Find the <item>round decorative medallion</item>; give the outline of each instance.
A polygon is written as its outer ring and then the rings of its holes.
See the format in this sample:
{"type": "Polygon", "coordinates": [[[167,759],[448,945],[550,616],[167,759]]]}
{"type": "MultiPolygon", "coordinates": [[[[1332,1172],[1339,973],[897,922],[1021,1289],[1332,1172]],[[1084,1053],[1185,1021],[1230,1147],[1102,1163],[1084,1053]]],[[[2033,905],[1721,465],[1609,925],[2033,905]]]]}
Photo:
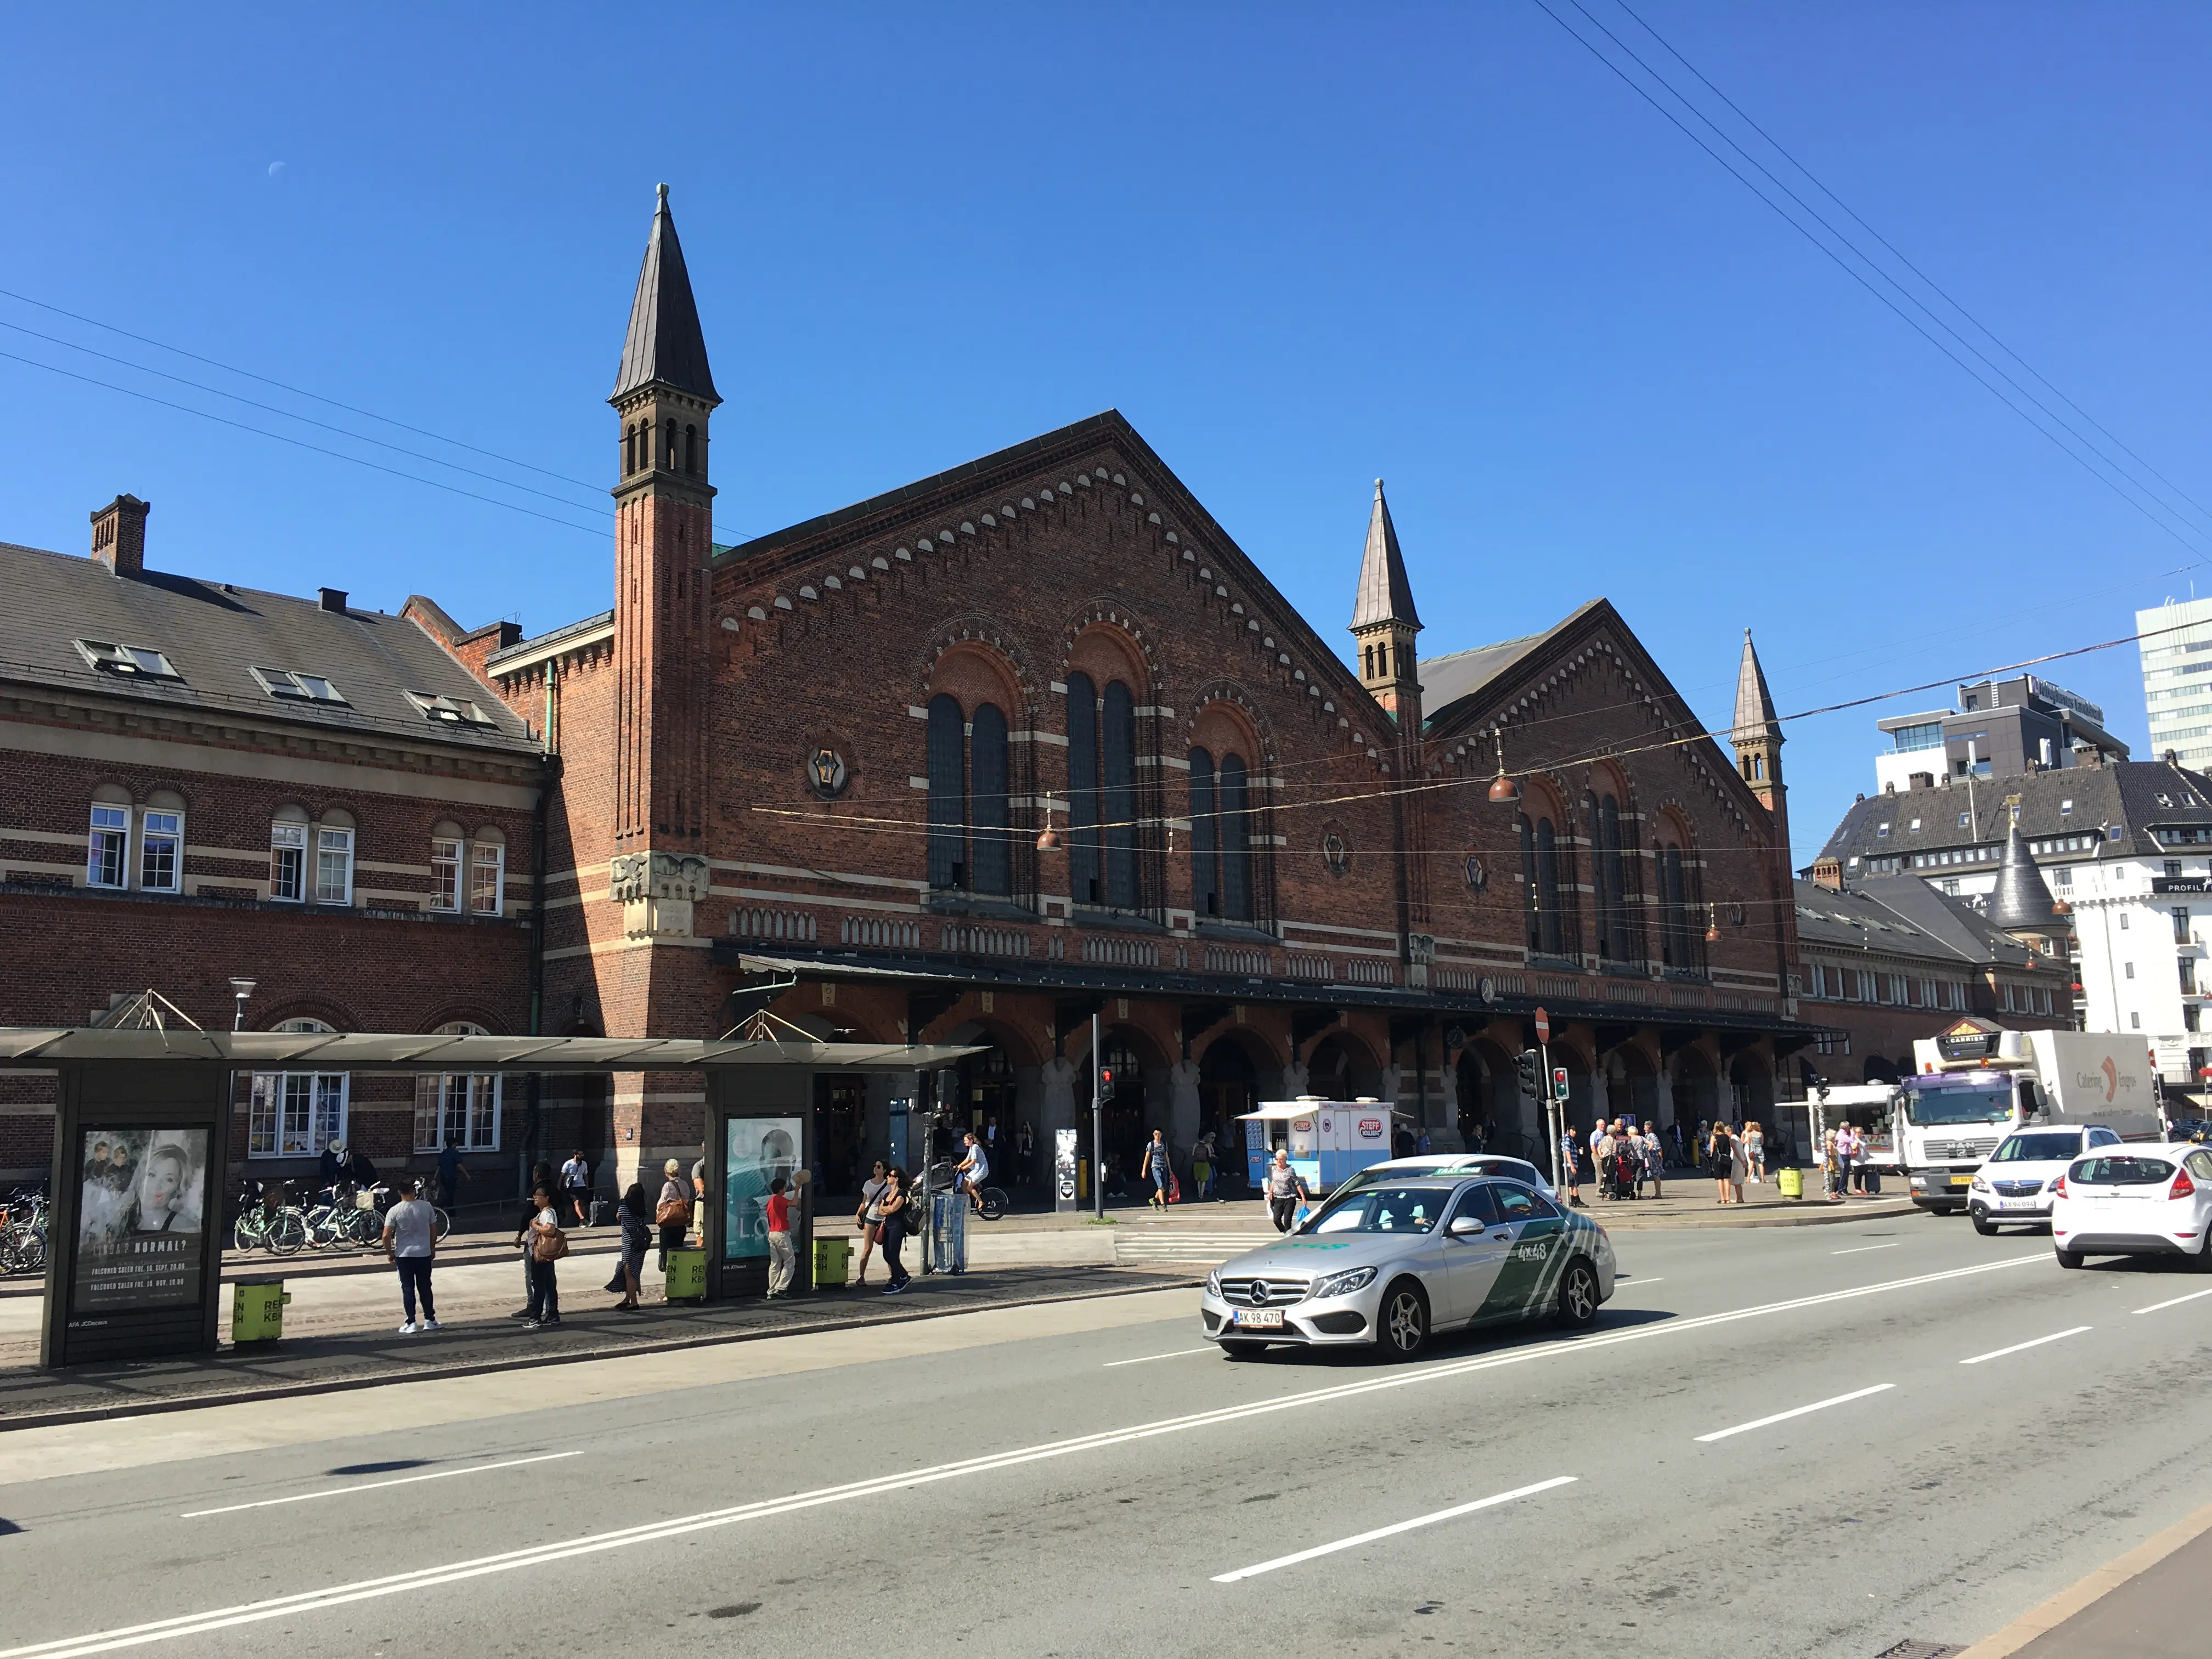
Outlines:
{"type": "Polygon", "coordinates": [[[1480,858],[1470,856],[1466,859],[1464,866],[1464,878],[1470,890],[1479,892],[1486,889],[1489,877],[1480,858]]]}
{"type": "Polygon", "coordinates": [[[836,799],[844,792],[848,776],[848,768],[842,757],[834,749],[823,745],[814,750],[805,763],[809,783],[817,795],[824,799],[836,799]]]}
{"type": "Polygon", "coordinates": [[[1320,843],[1320,850],[1326,867],[1333,876],[1342,877],[1348,872],[1352,854],[1348,842],[1340,828],[1333,824],[1324,826],[1320,843]]]}

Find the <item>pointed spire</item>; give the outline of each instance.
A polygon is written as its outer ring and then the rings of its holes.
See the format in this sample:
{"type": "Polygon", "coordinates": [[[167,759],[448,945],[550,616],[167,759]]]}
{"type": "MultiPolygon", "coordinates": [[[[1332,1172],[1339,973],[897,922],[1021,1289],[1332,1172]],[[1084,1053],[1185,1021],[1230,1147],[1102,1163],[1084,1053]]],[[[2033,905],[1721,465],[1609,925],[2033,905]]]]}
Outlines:
{"type": "Polygon", "coordinates": [[[1778,744],[1784,740],[1777,713],[1753,643],[1751,629],[1746,628],[1731,738],[1732,744],[1740,748],[1745,744],[1762,738],[1778,744]]]}
{"type": "Polygon", "coordinates": [[[668,205],[668,185],[658,185],[657,208],[635,293],[612,403],[651,383],[658,382],[713,403],[720,402],[712,382],[707,352],[684,260],[668,205]]]}
{"type": "Polygon", "coordinates": [[[2051,893],[2044,880],[2015,820],[2011,825],[1997,879],[1985,913],[1990,925],[2002,932],[2044,933],[2062,929],[2066,926],[2057,915],[2051,893]]]}
{"type": "Polygon", "coordinates": [[[1355,612],[1350,626],[1354,630],[1394,622],[1418,629],[1422,626],[1416,613],[1401,550],[1384,496],[1382,479],[1375,480],[1375,495],[1356,598],[1355,612]]]}

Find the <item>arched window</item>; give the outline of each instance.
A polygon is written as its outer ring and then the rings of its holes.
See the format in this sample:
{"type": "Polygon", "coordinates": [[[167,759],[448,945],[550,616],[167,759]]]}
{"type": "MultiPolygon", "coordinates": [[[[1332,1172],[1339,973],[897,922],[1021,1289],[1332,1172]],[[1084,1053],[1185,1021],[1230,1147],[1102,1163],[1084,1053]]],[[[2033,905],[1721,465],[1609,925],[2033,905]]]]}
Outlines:
{"type": "Polygon", "coordinates": [[[1593,827],[1595,845],[1591,874],[1596,912],[1596,951],[1601,961],[1630,961],[1638,954],[1634,945],[1627,895],[1622,815],[1616,797],[1609,793],[1588,798],[1588,814],[1593,827]]]}
{"type": "Polygon", "coordinates": [[[957,700],[942,692],[932,699],[927,712],[927,879],[932,889],[958,889],[968,885],[963,715],[957,700]]]}
{"type": "MultiPolygon", "coordinates": [[[[345,1139],[350,1078],[344,1073],[289,1072],[255,1074],[251,1078],[247,1148],[249,1158],[263,1158],[319,1157],[333,1142],[345,1139]]],[[[331,1033],[334,1028],[319,1019],[300,1018],[280,1022],[274,1030],[289,1033],[331,1033]]]]}
{"type": "Polygon", "coordinates": [[[1098,827],[1101,821],[1097,732],[1097,696],[1091,678],[1079,672],[1067,675],[1066,695],[1069,783],[1069,851],[1072,896],[1077,903],[1096,905],[1104,902],[1102,850],[1098,827]]]}
{"type": "Polygon", "coordinates": [[[1007,721],[997,706],[988,702],[977,706],[971,722],[969,774],[972,793],[974,890],[984,895],[1009,896],[1012,890],[1007,721]]]}
{"type": "Polygon", "coordinates": [[[695,475],[698,472],[697,434],[696,424],[687,424],[685,428],[684,472],[695,475]]]}
{"type": "Polygon", "coordinates": [[[1555,957],[1564,954],[1565,945],[1556,829],[1548,815],[1531,819],[1523,816],[1519,822],[1528,949],[1531,953],[1555,957]]]}
{"type": "MultiPolygon", "coordinates": [[[[434,1152],[451,1144],[465,1151],[491,1151],[499,1148],[502,1083],[497,1074],[417,1074],[413,1141],[416,1152],[434,1152]]],[[[434,1036],[489,1036],[483,1026],[464,1021],[440,1025],[434,1036]]]]}
{"type": "Polygon", "coordinates": [[[1659,846],[1656,864],[1662,964],[1668,969],[1685,972],[1703,972],[1705,963],[1702,884],[1693,850],[1688,854],[1671,840],[1659,846]]]}
{"type": "Polygon", "coordinates": [[[637,424],[630,422],[625,426],[623,441],[623,471],[625,477],[637,470],[637,424]]]}
{"type": "Polygon", "coordinates": [[[1199,918],[1223,915],[1219,837],[1214,764],[1210,753],[1201,747],[1189,750],[1189,807],[1192,829],[1192,905],[1199,918]]]}
{"type": "Polygon", "coordinates": [[[1253,875],[1247,768],[1241,757],[1232,753],[1222,757],[1219,774],[1219,812],[1223,915],[1231,921],[1253,921],[1253,875]]]}
{"type": "Polygon", "coordinates": [[[1102,810],[1103,814],[1106,903],[1113,908],[1133,910],[1139,908],[1137,853],[1137,794],[1135,784],[1136,726],[1133,698],[1127,685],[1116,679],[1106,686],[1102,702],[1102,810]]]}

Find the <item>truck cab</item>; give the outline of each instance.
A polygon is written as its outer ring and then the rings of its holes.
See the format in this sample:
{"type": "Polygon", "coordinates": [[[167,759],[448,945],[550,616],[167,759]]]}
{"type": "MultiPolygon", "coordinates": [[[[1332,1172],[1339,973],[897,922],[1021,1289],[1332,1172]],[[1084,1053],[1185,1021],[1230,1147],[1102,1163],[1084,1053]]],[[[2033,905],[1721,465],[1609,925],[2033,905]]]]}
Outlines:
{"type": "Polygon", "coordinates": [[[1942,1214],[1959,1214],[1968,1207],[1969,1190],[1976,1171],[2005,1136],[2041,1107],[2036,1080],[2006,1071],[1921,1073],[1900,1080],[1896,1146],[1915,1206],[1942,1214]]]}

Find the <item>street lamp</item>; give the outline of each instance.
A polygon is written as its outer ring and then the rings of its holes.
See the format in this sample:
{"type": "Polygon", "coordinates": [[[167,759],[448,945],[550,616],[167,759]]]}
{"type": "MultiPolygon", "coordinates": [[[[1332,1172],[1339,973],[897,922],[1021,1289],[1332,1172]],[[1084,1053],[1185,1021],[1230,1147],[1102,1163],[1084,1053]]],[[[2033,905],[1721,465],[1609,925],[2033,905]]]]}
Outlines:
{"type": "Polygon", "coordinates": [[[246,1003],[256,988],[256,981],[251,978],[233,976],[228,981],[234,992],[234,1031],[243,1030],[246,1003]]]}
{"type": "Polygon", "coordinates": [[[1493,803],[1504,804],[1518,801],[1521,793],[1516,783],[1506,774],[1502,750],[1502,729],[1494,726],[1492,733],[1496,749],[1498,770],[1496,777],[1488,788],[1488,799],[1493,803]]]}

